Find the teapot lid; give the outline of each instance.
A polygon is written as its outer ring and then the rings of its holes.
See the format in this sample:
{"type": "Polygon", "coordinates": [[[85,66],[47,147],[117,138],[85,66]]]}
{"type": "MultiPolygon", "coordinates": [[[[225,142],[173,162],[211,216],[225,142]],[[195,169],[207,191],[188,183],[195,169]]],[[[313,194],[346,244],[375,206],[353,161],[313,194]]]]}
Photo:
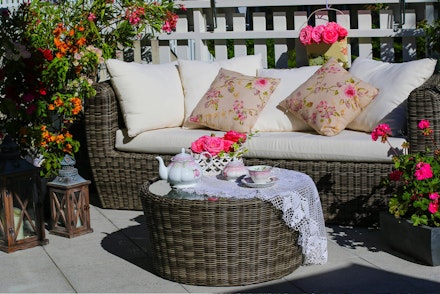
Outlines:
{"type": "Polygon", "coordinates": [[[185,148],[182,148],[181,151],[181,153],[175,155],[172,160],[175,161],[193,161],[194,159],[191,155],[185,152],[185,148]]]}

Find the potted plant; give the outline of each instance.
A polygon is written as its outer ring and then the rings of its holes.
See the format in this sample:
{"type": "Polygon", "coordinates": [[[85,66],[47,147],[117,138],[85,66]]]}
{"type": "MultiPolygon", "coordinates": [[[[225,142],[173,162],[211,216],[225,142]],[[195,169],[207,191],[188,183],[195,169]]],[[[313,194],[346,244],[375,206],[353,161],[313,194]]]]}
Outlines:
{"type": "MultiPolygon", "coordinates": [[[[440,213],[439,209],[440,199],[440,150],[435,141],[433,141],[433,150],[427,148],[424,152],[408,153],[409,143],[405,143],[402,150],[394,148],[388,141],[388,137],[391,133],[390,127],[386,124],[380,124],[371,133],[374,142],[380,138],[382,143],[388,143],[395,153],[393,157],[394,167],[388,177],[384,179],[383,184],[389,189],[391,196],[389,203],[389,212],[380,214],[380,224],[384,237],[391,247],[409,255],[422,262],[431,265],[440,265],[440,213]]],[[[433,131],[428,120],[420,120],[418,127],[427,139],[432,139],[433,131]]]]}
{"type": "Polygon", "coordinates": [[[66,154],[73,155],[79,150],[80,141],[71,134],[70,126],[81,118],[85,101],[95,95],[94,83],[99,69],[105,59],[116,57],[117,50],[131,45],[135,38],[151,38],[155,32],[163,31],[170,32],[175,28],[177,19],[175,11],[181,7],[176,5],[170,0],[147,2],[140,0],[51,1],[33,0],[12,11],[4,10],[0,18],[0,100],[0,136],[10,135],[20,146],[21,154],[33,160],[36,165],[41,166],[41,175],[46,178],[53,177],[60,168],[60,163],[66,154]]]}

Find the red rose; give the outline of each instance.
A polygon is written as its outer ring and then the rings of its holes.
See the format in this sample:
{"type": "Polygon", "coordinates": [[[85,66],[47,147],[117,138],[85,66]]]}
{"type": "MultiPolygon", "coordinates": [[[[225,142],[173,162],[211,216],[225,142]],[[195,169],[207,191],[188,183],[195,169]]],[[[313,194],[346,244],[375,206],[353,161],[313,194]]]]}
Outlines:
{"type": "Polygon", "coordinates": [[[234,142],[238,142],[243,143],[245,142],[247,137],[246,134],[237,132],[235,131],[228,131],[223,137],[223,139],[228,140],[234,142]]]}

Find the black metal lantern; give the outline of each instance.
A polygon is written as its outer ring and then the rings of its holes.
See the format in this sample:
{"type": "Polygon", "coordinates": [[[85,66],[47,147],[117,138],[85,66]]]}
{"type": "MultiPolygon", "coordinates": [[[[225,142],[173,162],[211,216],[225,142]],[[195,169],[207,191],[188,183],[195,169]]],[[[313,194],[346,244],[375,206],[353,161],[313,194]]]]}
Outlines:
{"type": "Polygon", "coordinates": [[[12,252],[19,250],[47,244],[48,242],[45,236],[42,201],[37,184],[39,180],[39,169],[20,157],[19,146],[8,137],[7,135],[0,146],[0,250],[7,252],[12,252]]]}
{"type": "Polygon", "coordinates": [[[75,160],[70,156],[66,155],[61,163],[62,168],[59,172],[59,174],[53,181],[48,183],[50,201],[52,226],[50,233],[70,238],[88,233],[93,232],[90,223],[89,198],[89,192],[88,187],[91,182],[82,178],[75,167],[75,160]]]}

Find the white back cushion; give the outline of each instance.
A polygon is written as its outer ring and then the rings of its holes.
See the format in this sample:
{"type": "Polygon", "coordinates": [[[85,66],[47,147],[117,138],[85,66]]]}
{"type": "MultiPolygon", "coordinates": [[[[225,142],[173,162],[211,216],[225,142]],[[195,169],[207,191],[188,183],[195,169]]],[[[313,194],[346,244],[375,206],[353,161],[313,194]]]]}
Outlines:
{"type": "Polygon", "coordinates": [[[114,59],[109,59],[106,64],[111,76],[111,82],[118,98],[120,103],[121,109],[128,132],[128,136],[133,137],[145,131],[163,128],[182,126],[184,115],[184,98],[183,91],[176,63],[156,64],[151,64],[129,63],[114,59]]]}
{"type": "Polygon", "coordinates": [[[406,129],[406,102],[409,95],[413,90],[420,86],[433,74],[437,60],[427,58],[418,60],[401,63],[391,63],[358,57],[353,63],[349,71],[357,77],[369,83],[379,89],[379,93],[373,101],[367,106],[363,112],[348,125],[348,128],[360,131],[371,132],[378,124],[385,123],[389,124],[394,135],[398,135],[400,131],[406,129]]]}

